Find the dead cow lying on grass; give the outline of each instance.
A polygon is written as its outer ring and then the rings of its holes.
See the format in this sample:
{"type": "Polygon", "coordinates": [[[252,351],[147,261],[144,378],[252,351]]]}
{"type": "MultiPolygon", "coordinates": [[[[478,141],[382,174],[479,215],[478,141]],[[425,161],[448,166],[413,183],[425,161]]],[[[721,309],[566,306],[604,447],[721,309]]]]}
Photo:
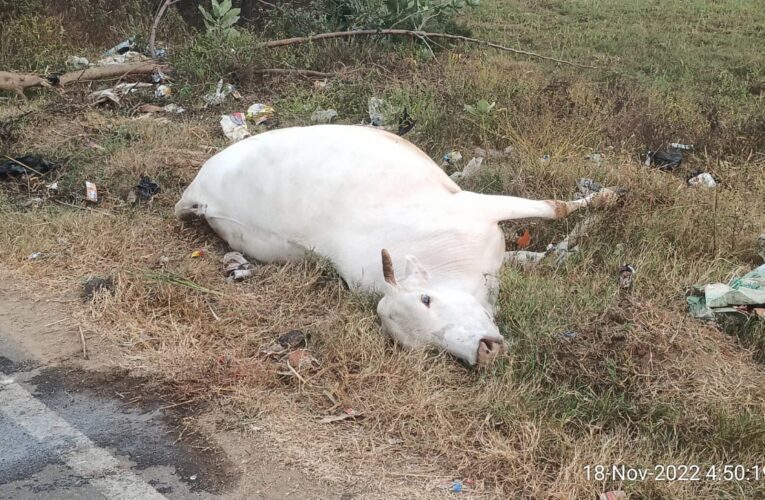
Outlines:
{"type": "Polygon", "coordinates": [[[236,143],[207,161],[175,207],[177,217],[204,216],[212,228],[233,248],[264,262],[280,262],[302,259],[310,250],[329,259],[349,286],[369,292],[385,292],[377,308],[384,330],[403,346],[414,348],[433,346],[447,351],[471,364],[487,364],[506,348],[493,318],[500,270],[506,248],[499,221],[527,218],[561,218],[584,206],[602,207],[616,202],[616,192],[606,189],[577,201],[539,201],[506,196],[485,195],[463,191],[421,150],[400,137],[363,126],[323,125],[276,130],[236,143]]]}

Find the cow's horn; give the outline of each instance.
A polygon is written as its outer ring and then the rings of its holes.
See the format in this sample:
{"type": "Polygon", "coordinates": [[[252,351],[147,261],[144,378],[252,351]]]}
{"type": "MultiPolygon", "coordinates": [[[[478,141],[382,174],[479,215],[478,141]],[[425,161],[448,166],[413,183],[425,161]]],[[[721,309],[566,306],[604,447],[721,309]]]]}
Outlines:
{"type": "Polygon", "coordinates": [[[386,282],[392,285],[396,286],[397,284],[395,277],[393,265],[392,260],[390,254],[387,249],[382,249],[381,253],[382,259],[383,274],[386,282]]]}

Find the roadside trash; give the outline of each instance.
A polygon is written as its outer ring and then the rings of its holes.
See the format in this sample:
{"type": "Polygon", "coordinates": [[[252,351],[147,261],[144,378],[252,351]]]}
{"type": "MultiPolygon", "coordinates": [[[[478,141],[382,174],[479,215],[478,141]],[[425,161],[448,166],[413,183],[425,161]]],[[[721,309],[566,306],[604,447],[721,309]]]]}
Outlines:
{"type": "Polygon", "coordinates": [[[619,268],[618,285],[623,289],[629,289],[632,285],[634,275],[636,271],[632,265],[626,264],[619,268]]]}
{"type": "Polygon", "coordinates": [[[163,83],[168,80],[168,79],[167,75],[158,68],[156,69],[155,69],[151,76],[152,82],[156,84],[160,84],[163,83]]]}
{"type": "Polygon", "coordinates": [[[27,260],[32,261],[37,260],[43,257],[45,255],[41,252],[37,252],[30,254],[27,258],[27,260]]]}
{"type": "Polygon", "coordinates": [[[207,251],[204,247],[193,251],[191,255],[192,258],[199,258],[204,257],[207,255],[207,251]]]}
{"type": "Polygon", "coordinates": [[[573,339],[577,337],[578,333],[574,331],[567,331],[562,333],[561,332],[561,337],[567,340],[569,340],[573,339]]]}
{"type": "Polygon", "coordinates": [[[139,91],[141,89],[149,88],[153,87],[153,84],[142,82],[137,82],[135,83],[122,83],[110,88],[92,92],[88,97],[92,104],[100,104],[108,102],[112,102],[116,104],[120,104],[120,97],[132,93],[139,91]]]}
{"type": "Polygon", "coordinates": [[[98,197],[97,188],[95,184],[89,181],[85,181],[86,194],[85,199],[90,202],[94,203],[98,203],[98,197]]]}
{"type": "Polygon", "coordinates": [[[172,103],[163,107],[164,112],[179,114],[184,113],[186,110],[182,107],[177,105],[177,104],[172,103]]]}
{"type": "Polygon", "coordinates": [[[333,122],[338,115],[337,111],[334,109],[330,109],[324,110],[319,107],[313,113],[311,117],[311,121],[315,123],[324,124],[328,124],[333,122]]]}
{"type": "Polygon", "coordinates": [[[458,180],[467,178],[474,175],[480,171],[483,163],[483,157],[474,157],[467,164],[462,171],[454,172],[450,177],[451,179],[456,181],[458,180]]]}
{"type": "Polygon", "coordinates": [[[298,330],[291,330],[285,334],[281,335],[277,340],[279,344],[284,348],[289,348],[304,347],[306,344],[306,336],[302,331],[298,330]]]}
{"type": "Polygon", "coordinates": [[[38,208],[43,205],[44,201],[43,199],[38,197],[33,197],[35,198],[31,198],[24,203],[22,207],[29,208],[38,208]]]}
{"type": "Polygon", "coordinates": [[[240,252],[229,252],[222,259],[224,276],[226,276],[226,282],[229,283],[237,281],[241,281],[251,276],[254,269],[254,267],[240,252]]]}
{"type": "Polygon", "coordinates": [[[121,95],[126,95],[130,93],[134,93],[142,89],[146,89],[151,88],[155,85],[145,82],[135,82],[133,83],[122,83],[115,85],[112,89],[116,94],[121,95]]]}
{"type": "Polygon", "coordinates": [[[138,52],[128,51],[122,54],[106,56],[98,60],[96,64],[98,66],[104,66],[129,63],[142,62],[150,59],[146,56],[138,52]]]}
{"type": "Polygon", "coordinates": [[[492,148],[486,149],[480,147],[476,147],[474,151],[474,156],[487,158],[491,160],[501,160],[511,155],[513,151],[513,146],[509,146],[502,151],[492,148]]]}
{"type": "Polygon", "coordinates": [[[733,279],[729,284],[717,283],[693,286],[689,294],[686,298],[691,316],[699,319],[714,320],[718,314],[737,313],[747,315],[759,313],[752,310],[765,307],[765,263],[740,278],[733,279]]]}
{"type": "Polygon", "coordinates": [[[375,97],[371,97],[368,102],[368,112],[370,120],[370,124],[375,127],[382,127],[385,121],[383,107],[384,109],[385,101],[379,98],[375,97]]]}
{"type": "Polygon", "coordinates": [[[258,125],[262,125],[272,120],[275,114],[275,109],[271,106],[261,103],[256,103],[249,107],[246,113],[246,119],[258,125]]]}
{"type": "Polygon", "coordinates": [[[70,56],[66,62],[67,66],[71,67],[74,69],[83,69],[89,67],[90,63],[88,59],[83,57],[75,56],[70,56]]]}
{"type": "Polygon", "coordinates": [[[230,141],[235,142],[243,139],[251,135],[248,129],[244,113],[238,112],[229,115],[225,115],[221,117],[220,123],[223,133],[230,141]]]}
{"type": "Polygon", "coordinates": [[[197,479],[197,475],[193,475],[189,477],[189,480],[194,481],[197,479]]]}
{"type": "Polygon", "coordinates": [[[655,166],[661,170],[666,171],[672,171],[682,163],[683,157],[682,153],[678,151],[674,152],[668,151],[658,151],[654,152],[649,150],[646,155],[645,166],[649,167],[651,166],[655,166]]]}
{"type": "Polygon", "coordinates": [[[299,371],[304,368],[314,369],[319,367],[319,363],[308,350],[300,349],[292,352],[287,357],[287,362],[290,367],[297,371],[299,371]]]}
{"type": "Polygon", "coordinates": [[[463,170],[462,174],[465,177],[471,176],[479,171],[483,163],[484,159],[483,157],[475,157],[471,159],[463,170]]]}
{"type": "Polygon", "coordinates": [[[118,44],[103,53],[104,56],[109,56],[122,54],[126,53],[135,47],[135,37],[131,37],[124,40],[118,44]]]}
{"type": "Polygon", "coordinates": [[[452,151],[445,154],[442,158],[443,164],[450,165],[454,165],[462,161],[463,157],[459,151],[452,151]]]}
{"type": "Polygon", "coordinates": [[[451,487],[451,491],[455,493],[459,493],[462,492],[463,486],[460,480],[454,480],[452,485],[451,487]]]}
{"type": "Polygon", "coordinates": [[[585,198],[590,195],[596,193],[602,189],[603,189],[603,185],[595,180],[588,178],[581,178],[576,181],[578,192],[574,195],[574,199],[578,200],[579,199],[585,198]]]}
{"type": "Polygon", "coordinates": [[[45,187],[50,191],[58,191],[58,182],[52,182],[54,183],[46,184],[45,187]]]}
{"type": "Polygon", "coordinates": [[[139,113],[155,113],[164,112],[178,114],[185,112],[185,109],[181,107],[176,104],[169,104],[164,106],[160,106],[149,104],[142,104],[137,107],[136,110],[139,113]]]}
{"type": "Polygon", "coordinates": [[[90,94],[88,97],[92,105],[96,105],[103,104],[111,102],[115,104],[120,104],[120,98],[110,89],[106,89],[104,90],[96,91],[90,94]]]}
{"type": "Polygon", "coordinates": [[[525,249],[531,245],[532,240],[530,232],[528,228],[520,228],[515,234],[512,243],[519,249],[525,249]]]}
{"type": "Polygon", "coordinates": [[[275,343],[268,346],[262,347],[258,350],[260,355],[266,358],[272,359],[276,359],[283,355],[286,349],[279,344],[275,343]]]}
{"type": "Polygon", "coordinates": [[[599,500],[627,500],[627,496],[625,492],[621,490],[614,490],[616,491],[611,491],[599,494],[599,500]]]}
{"type": "Polygon", "coordinates": [[[224,80],[220,79],[217,84],[215,91],[204,96],[203,99],[206,103],[205,107],[222,104],[228,95],[232,95],[236,99],[241,99],[241,95],[236,90],[235,86],[231,84],[224,84],[224,80]]]}
{"type": "Polygon", "coordinates": [[[5,157],[8,159],[0,164],[0,178],[9,178],[13,175],[43,175],[55,169],[57,166],[49,162],[36,155],[25,155],[25,156],[13,158],[5,157]]]}
{"type": "Polygon", "coordinates": [[[505,252],[504,259],[504,263],[514,263],[523,266],[531,266],[537,264],[549,256],[554,256],[556,267],[561,265],[579,250],[578,246],[581,239],[585,237],[591,228],[601,219],[601,215],[597,214],[591,214],[576,224],[571,232],[567,235],[565,239],[555,245],[550,244],[544,252],[536,252],[521,250],[505,252]]]}
{"type": "Polygon", "coordinates": [[[148,201],[152,199],[156,194],[160,192],[160,187],[156,183],[152,181],[150,177],[143,175],[139,178],[139,182],[135,189],[136,194],[138,199],[144,201],[148,201]]]}
{"type": "Polygon", "coordinates": [[[353,419],[363,416],[363,412],[358,412],[351,408],[345,408],[341,414],[335,415],[327,416],[319,420],[319,423],[332,423],[346,420],[353,419]]]}
{"type": "Polygon", "coordinates": [[[589,160],[599,165],[603,162],[604,156],[600,153],[593,153],[588,155],[587,156],[586,154],[585,159],[589,160]]]}
{"type": "Polygon", "coordinates": [[[105,291],[114,294],[114,281],[112,277],[103,278],[99,277],[93,277],[86,280],[83,285],[83,297],[87,299],[92,299],[98,292],[105,291]]]}
{"type": "Polygon", "coordinates": [[[104,148],[91,139],[89,138],[85,140],[85,146],[90,149],[104,150],[104,148]]]}
{"type": "Polygon", "coordinates": [[[693,150],[694,146],[693,145],[678,143],[672,143],[668,146],[671,148],[681,150],[693,150]]]}
{"type": "Polygon", "coordinates": [[[172,94],[172,89],[169,85],[163,84],[157,87],[154,94],[156,99],[165,99],[172,94]]]}
{"type": "Polygon", "coordinates": [[[697,175],[693,177],[688,180],[688,185],[694,187],[698,187],[713,188],[717,186],[717,183],[712,175],[708,173],[704,172],[697,175]]]}
{"type": "Polygon", "coordinates": [[[397,135],[402,136],[412,130],[416,124],[416,120],[411,117],[408,113],[408,109],[405,107],[402,115],[399,119],[398,126],[397,135]]]}
{"type": "Polygon", "coordinates": [[[540,158],[540,163],[546,163],[550,161],[550,157],[547,153],[540,158]]]}

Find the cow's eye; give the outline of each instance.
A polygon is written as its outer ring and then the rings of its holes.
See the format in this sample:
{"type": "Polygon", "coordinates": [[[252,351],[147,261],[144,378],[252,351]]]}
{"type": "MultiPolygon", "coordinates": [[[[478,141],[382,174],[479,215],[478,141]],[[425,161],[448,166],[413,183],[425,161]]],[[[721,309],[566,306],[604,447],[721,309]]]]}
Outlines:
{"type": "Polygon", "coordinates": [[[429,295],[425,294],[422,295],[421,296],[421,302],[428,307],[430,307],[431,299],[431,298],[429,295]]]}

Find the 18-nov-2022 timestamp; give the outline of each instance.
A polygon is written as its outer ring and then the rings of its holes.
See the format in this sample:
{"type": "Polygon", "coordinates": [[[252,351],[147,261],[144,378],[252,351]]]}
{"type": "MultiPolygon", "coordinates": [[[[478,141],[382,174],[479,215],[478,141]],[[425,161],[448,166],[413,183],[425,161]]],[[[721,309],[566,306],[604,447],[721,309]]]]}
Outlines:
{"type": "Polygon", "coordinates": [[[643,467],[635,467],[622,464],[606,465],[602,464],[584,465],[583,471],[586,480],[591,481],[702,481],[765,481],[765,464],[757,465],[731,464],[715,465],[659,464],[643,467]]]}

